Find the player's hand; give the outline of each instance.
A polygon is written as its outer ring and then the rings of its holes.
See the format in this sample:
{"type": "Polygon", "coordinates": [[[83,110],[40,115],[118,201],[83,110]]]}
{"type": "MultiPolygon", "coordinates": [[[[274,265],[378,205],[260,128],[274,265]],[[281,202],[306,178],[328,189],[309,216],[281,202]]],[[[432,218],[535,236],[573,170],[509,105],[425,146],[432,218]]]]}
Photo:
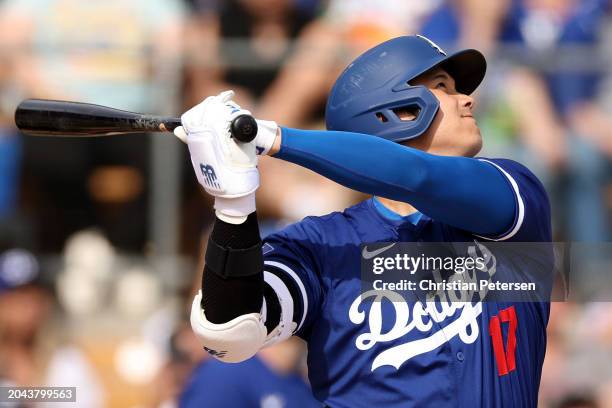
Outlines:
{"type": "Polygon", "coordinates": [[[251,113],[242,109],[232,101],[234,91],[224,91],[218,95],[209,97],[185,113],[181,117],[182,126],[174,130],[178,137],[184,137],[188,145],[192,163],[197,179],[207,192],[215,197],[215,208],[217,216],[226,222],[237,223],[243,222],[249,214],[255,211],[255,191],[259,185],[259,177],[255,142],[245,143],[238,142],[230,136],[230,122],[239,115],[251,113]]]}
{"type": "MultiPolygon", "coordinates": [[[[279,132],[279,128],[276,122],[257,119],[258,131],[256,137],[254,140],[257,155],[267,155],[273,147],[279,132]]],[[[174,131],[174,133],[182,142],[187,143],[187,135],[183,127],[179,126],[174,131]]],[[[232,104],[238,108],[240,107],[230,99],[226,103],[232,104]]]]}

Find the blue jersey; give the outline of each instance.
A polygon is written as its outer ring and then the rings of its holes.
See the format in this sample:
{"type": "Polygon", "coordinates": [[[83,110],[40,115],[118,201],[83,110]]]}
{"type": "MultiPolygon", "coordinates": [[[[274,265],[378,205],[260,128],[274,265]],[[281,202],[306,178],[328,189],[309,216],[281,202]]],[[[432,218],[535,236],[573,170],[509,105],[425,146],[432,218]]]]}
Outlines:
{"type": "MultiPolygon", "coordinates": [[[[264,248],[266,273],[282,274],[299,288],[300,298],[292,301],[299,313],[294,318],[293,333],[307,340],[309,376],[313,392],[318,400],[330,407],[405,407],[409,406],[462,407],[535,407],[546,344],[546,328],[549,312],[549,303],[476,302],[438,304],[442,309],[434,313],[430,304],[394,298],[380,299],[377,294],[366,292],[361,297],[360,254],[362,244],[377,242],[463,242],[472,240],[486,244],[487,240],[526,242],[547,242],[551,240],[550,209],[545,191],[534,175],[517,162],[501,159],[489,159],[506,178],[514,191],[517,208],[513,225],[504,233],[495,237],[480,237],[422,215],[398,220],[388,218],[378,209],[374,200],[368,200],[343,211],[320,217],[310,217],[266,238],[264,248]]],[[[522,260],[520,256],[511,263],[519,274],[522,260]]]]}
{"type": "Polygon", "coordinates": [[[230,407],[253,408],[268,407],[281,408],[285,407],[306,408],[313,408],[321,405],[314,400],[306,383],[296,374],[282,375],[273,371],[256,356],[239,364],[226,364],[213,359],[206,360],[195,369],[179,401],[179,406],[185,408],[221,408],[230,407]]]}

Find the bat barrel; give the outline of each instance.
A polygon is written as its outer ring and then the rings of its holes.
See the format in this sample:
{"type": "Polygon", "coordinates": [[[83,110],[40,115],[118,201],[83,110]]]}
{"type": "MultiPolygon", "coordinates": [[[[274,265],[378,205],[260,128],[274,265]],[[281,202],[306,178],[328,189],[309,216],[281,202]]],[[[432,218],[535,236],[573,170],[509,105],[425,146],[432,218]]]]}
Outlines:
{"type": "MultiPolygon", "coordinates": [[[[65,101],[34,99],[29,99],[22,102],[17,108],[15,115],[15,122],[18,128],[26,134],[40,136],[60,136],[81,137],[150,132],[171,132],[177,127],[181,125],[180,119],[176,118],[156,116],[126,111],[94,104],[65,101]]],[[[249,142],[255,138],[258,130],[256,121],[251,115],[240,115],[232,120],[230,128],[231,134],[237,141],[245,143],[249,142]]]]}
{"type": "Polygon", "coordinates": [[[32,135],[47,136],[99,136],[116,134],[168,131],[172,131],[175,127],[180,125],[180,119],[145,115],[93,104],[75,102],[29,99],[22,102],[18,107],[15,114],[15,121],[18,128],[25,133],[32,135]]]}

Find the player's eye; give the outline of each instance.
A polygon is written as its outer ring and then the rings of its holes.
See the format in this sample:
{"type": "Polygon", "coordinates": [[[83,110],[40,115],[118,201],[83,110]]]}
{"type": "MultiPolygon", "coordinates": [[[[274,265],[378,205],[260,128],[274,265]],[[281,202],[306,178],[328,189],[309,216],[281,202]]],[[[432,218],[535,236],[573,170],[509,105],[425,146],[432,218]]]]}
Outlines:
{"type": "Polygon", "coordinates": [[[446,83],[442,81],[441,81],[437,83],[435,87],[437,89],[447,89],[446,83]]]}

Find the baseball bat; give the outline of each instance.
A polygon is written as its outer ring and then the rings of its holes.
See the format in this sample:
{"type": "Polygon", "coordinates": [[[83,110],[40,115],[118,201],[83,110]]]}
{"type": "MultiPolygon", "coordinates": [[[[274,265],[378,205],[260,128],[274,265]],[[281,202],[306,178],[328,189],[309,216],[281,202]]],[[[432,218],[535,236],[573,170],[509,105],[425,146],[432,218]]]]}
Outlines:
{"type": "MultiPolygon", "coordinates": [[[[67,137],[90,137],[149,132],[171,132],[177,127],[182,125],[179,118],[160,116],[131,112],[94,104],[77,102],[37,99],[27,99],[20,103],[15,112],[15,122],[18,128],[25,134],[38,136],[67,137]]],[[[254,139],[257,133],[257,123],[251,115],[241,115],[233,119],[230,128],[231,134],[236,140],[246,143],[254,139]]]]}

